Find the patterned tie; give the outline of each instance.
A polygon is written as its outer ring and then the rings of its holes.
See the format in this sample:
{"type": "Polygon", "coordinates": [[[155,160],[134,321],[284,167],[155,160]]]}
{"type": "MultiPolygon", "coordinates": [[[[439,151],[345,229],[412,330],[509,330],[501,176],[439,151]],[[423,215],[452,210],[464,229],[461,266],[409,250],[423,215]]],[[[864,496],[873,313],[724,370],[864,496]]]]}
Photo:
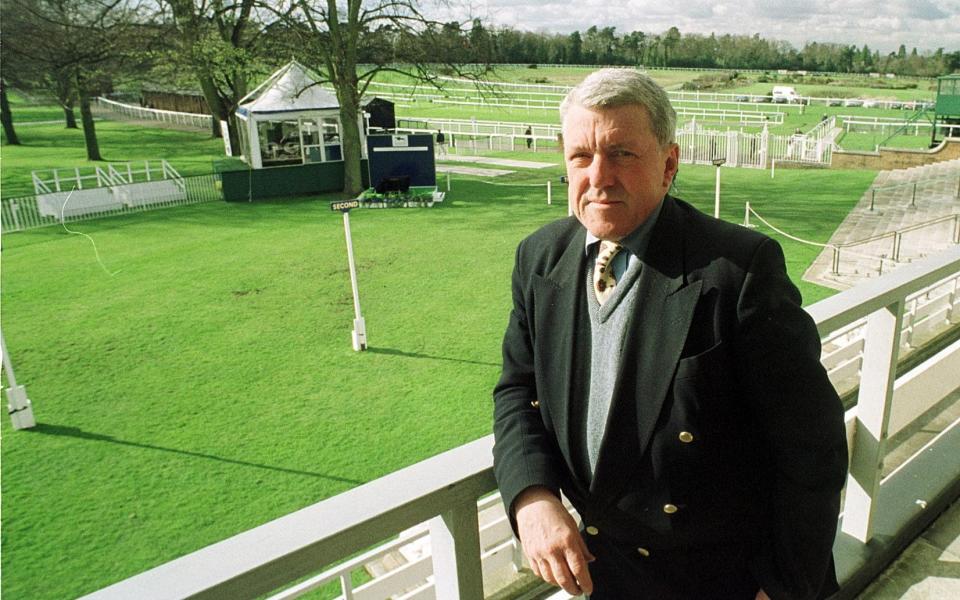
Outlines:
{"type": "Polygon", "coordinates": [[[611,265],[614,256],[621,250],[622,246],[616,242],[601,240],[599,251],[594,270],[593,277],[593,289],[599,304],[603,305],[607,299],[611,296],[616,285],[616,282],[611,265]]]}

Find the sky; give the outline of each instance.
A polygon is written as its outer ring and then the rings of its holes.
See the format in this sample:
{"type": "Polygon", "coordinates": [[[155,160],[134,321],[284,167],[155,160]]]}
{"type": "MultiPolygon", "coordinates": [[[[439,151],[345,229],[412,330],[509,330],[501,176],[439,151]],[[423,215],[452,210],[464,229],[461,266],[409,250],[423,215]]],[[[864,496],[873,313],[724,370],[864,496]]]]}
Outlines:
{"type": "Polygon", "coordinates": [[[604,27],[614,26],[619,35],[636,30],[656,34],[675,26],[683,33],[760,34],[762,38],[787,41],[799,50],[807,42],[831,42],[864,46],[883,52],[896,51],[900,44],[923,51],[942,47],[948,52],[960,50],[960,0],[688,0],[681,2],[658,0],[463,0],[469,3],[469,9],[455,2],[451,7],[452,20],[465,21],[467,14],[480,17],[483,22],[525,30],[567,34],[575,30],[584,31],[591,26],[604,27]]]}

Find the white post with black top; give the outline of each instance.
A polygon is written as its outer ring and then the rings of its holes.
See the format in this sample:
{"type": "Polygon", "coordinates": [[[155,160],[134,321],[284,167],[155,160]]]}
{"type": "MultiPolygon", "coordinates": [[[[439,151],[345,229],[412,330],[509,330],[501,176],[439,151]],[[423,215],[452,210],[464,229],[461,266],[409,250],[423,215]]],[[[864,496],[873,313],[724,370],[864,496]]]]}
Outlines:
{"type": "Polygon", "coordinates": [[[352,333],[352,346],[355,351],[366,351],[367,345],[365,322],[361,311],[355,263],[349,217],[349,211],[354,208],[358,208],[360,204],[359,200],[347,200],[349,201],[331,202],[331,210],[342,212],[343,218],[345,235],[355,314],[352,333]]]}

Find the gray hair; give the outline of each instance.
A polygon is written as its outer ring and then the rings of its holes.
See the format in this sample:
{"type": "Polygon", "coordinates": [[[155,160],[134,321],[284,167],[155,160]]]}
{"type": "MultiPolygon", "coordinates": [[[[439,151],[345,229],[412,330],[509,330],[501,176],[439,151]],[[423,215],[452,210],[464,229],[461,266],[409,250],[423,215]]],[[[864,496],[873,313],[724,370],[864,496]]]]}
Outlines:
{"type": "Polygon", "coordinates": [[[635,70],[626,68],[604,68],[592,73],[570,91],[560,105],[561,123],[571,105],[591,109],[600,109],[636,105],[645,109],[649,118],[651,129],[662,148],[675,141],[676,114],[665,91],[648,76],[635,70]]]}

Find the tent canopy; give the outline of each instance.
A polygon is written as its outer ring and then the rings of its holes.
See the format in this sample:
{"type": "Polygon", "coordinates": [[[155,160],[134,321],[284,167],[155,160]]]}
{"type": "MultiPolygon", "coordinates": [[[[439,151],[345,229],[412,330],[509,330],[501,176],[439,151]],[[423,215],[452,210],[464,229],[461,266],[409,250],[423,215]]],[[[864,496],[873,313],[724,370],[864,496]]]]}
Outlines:
{"type": "Polygon", "coordinates": [[[241,100],[237,113],[245,118],[257,113],[263,115],[281,113],[326,110],[336,110],[340,106],[334,93],[319,87],[318,78],[313,76],[310,71],[296,61],[291,61],[273,74],[253,91],[241,100]]]}

